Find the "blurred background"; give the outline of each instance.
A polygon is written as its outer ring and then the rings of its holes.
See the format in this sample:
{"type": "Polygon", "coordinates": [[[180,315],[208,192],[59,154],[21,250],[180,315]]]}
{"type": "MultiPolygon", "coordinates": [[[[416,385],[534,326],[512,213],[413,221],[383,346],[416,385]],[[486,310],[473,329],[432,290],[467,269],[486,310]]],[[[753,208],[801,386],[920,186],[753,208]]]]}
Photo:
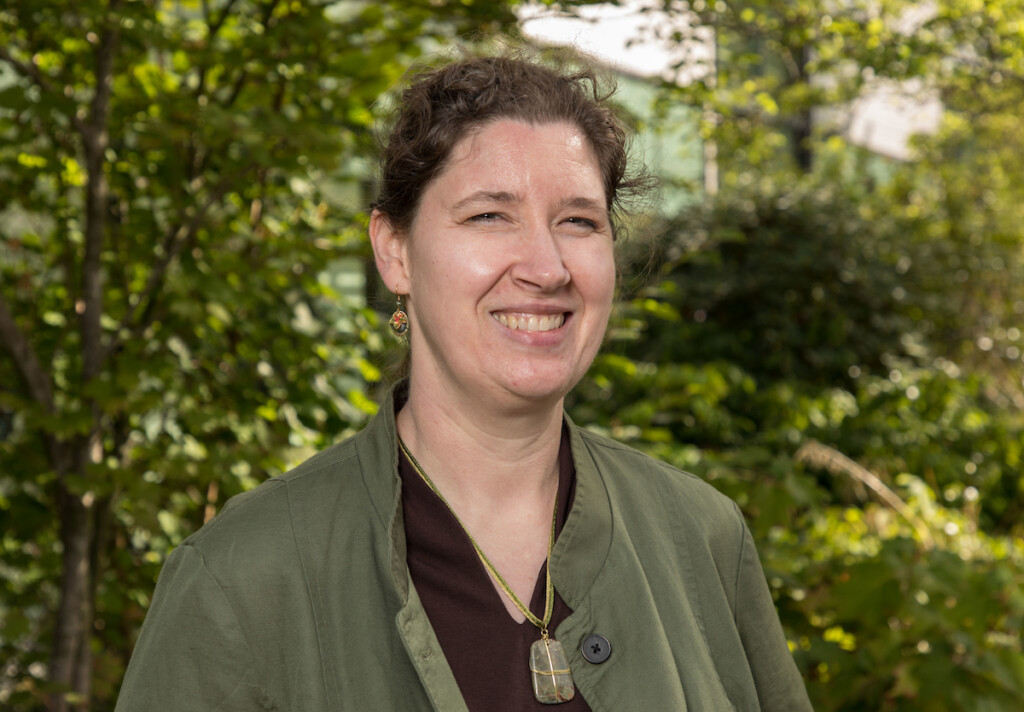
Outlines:
{"type": "Polygon", "coordinates": [[[754,534],[796,660],[817,710],[1019,710],[1024,708],[1024,360],[1024,0],[687,0],[538,3],[492,0],[6,0],[0,8],[0,709],[110,711],[161,566],[169,551],[238,494],[364,426],[386,389],[400,348],[386,329],[392,299],[376,278],[364,232],[374,188],[375,135],[395,85],[411,63],[444,56],[453,43],[528,45],[554,62],[574,62],[562,45],[586,51],[620,87],[618,105],[638,131],[635,152],[662,178],[661,194],[631,218],[621,248],[621,291],[604,351],[566,403],[575,420],[697,474],[739,501],[754,534]]]}

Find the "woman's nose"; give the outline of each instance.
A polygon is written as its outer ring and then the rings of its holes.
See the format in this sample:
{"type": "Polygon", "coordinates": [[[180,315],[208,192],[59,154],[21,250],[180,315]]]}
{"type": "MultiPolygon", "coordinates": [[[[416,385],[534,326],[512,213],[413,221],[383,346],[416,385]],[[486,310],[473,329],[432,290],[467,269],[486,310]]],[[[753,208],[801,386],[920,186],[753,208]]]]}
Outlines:
{"type": "Polygon", "coordinates": [[[516,260],[511,269],[511,276],[516,282],[525,287],[547,291],[559,289],[569,283],[571,275],[563,260],[562,249],[556,236],[549,225],[545,224],[529,230],[528,236],[522,240],[517,251],[516,260]]]}

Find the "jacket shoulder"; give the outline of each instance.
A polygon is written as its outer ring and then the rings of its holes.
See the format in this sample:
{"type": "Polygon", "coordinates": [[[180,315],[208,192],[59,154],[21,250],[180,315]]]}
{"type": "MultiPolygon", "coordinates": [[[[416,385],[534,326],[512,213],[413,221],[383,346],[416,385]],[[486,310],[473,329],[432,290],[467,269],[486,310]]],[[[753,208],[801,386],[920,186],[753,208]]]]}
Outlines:
{"type": "MultiPolygon", "coordinates": [[[[184,542],[211,556],[223,548],[234,550],[248,546],[268,554],[279,548],[281,543],[292,538],[295,527],[296,506],[343,507],[345,502],[354,498],[354,488],[362,488],[363,484],[356,446],[357,434],[312,456],[287,472],[269,479],[249,491],[233,496],[216,516],[184,542]]],[[[314,513],[308,513],[302,518],[313,519],[314,513]]]]}
{"type": "Polygon", "coordinates": [[[710,520],[726,520],[734,523],[739,514],[737,505],[727,496],[699,477],[655,458],[637,449],[588,430],[576,428],[610,490],[614,489],[616,493],[642,497],[661,498],[667,495],[672,499],[685,502],[688,513],[697,516],[703,514],[710,520]]]}

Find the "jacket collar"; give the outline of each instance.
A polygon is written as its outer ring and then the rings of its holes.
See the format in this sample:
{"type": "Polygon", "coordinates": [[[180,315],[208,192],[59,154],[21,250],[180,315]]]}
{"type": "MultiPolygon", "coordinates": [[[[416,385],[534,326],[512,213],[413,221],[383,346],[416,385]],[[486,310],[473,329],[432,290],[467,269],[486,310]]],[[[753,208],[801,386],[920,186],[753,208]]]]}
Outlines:
{"type": "MultiPolygon", "coordinates": [[[[556,589],[573,611],[582,606],[607,556],[611,542],[612,513],[607,491],[581,429],[565,414],[576,475],[576,486],[574,502],[553,550],[551,558],[551,570],[556,589]]],[[[401,502],[401,481],[398,472],[398,453],[395,415],[407,398],[408,382],[402,379],[392,388],[377,414],[357,438],[365,486],[381,524],[389,532],[391,573],[402,601],[408,600],[409,590],[405,536],[401,502]]]]}
{"type": "Polygon", "coordinates": [[[609,497],[602,477],[591,454],[582,430],[565,413],[576,476],[575,496],[572,507],[551,553],[551,568],[554,585],[565,602],[576,612],[585,605],[588,594],[605,562],[611,545],[612,515],[609,497]]]}
{"type": "Polygon", "coordinates": [[[406,544],[401,502],[401,483],[398,471],[398,452],[395,414],[407,397],[408,389],[407,381],[403,380],[394,385],[384,400],[378,412],[356,437],[357,447],[364,484],[369,495],[370,501],[383,528],[388,532],[390,572],[403,604],[408,599],[409,579],[406,561],[406,544]]]}

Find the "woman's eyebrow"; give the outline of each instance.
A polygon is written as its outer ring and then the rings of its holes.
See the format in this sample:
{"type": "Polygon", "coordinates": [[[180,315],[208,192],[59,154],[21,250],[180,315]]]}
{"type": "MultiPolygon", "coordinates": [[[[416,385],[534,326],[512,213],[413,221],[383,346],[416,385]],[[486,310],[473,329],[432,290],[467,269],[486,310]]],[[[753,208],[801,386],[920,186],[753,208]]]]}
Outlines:
{"type": "Polygon", "coordinates": [[[482,190],[475,192],[459,201],[453,205],[453,209],[457,210],[472,205],[486,203],[511,204],[516,202],[520,199],[513,193],[505,191],[488,191],[482,190]]]}
{"type": "MultiPolygon", "coordinates": [[[[471,206],[483,204],[494,204],[507,205],[515,203],[521,200],[517,194],[506,191],[493,191],[479,190],[456,202],[452,207],[453,210],[459,210],[471,206]]],[[[575,196],[566,198],[559,202],[559,208],[564,209],[589,210],[603,212],[607,210],[605,203],[585,196],[575,196]]]]}
{"type": "Polygon", "coordinates": [[[578,196],[565,199],[560,202],[560,207],[574,209],[587,210],[606,211],[607,207],[604,203],[585,196],[578,196]]]}

